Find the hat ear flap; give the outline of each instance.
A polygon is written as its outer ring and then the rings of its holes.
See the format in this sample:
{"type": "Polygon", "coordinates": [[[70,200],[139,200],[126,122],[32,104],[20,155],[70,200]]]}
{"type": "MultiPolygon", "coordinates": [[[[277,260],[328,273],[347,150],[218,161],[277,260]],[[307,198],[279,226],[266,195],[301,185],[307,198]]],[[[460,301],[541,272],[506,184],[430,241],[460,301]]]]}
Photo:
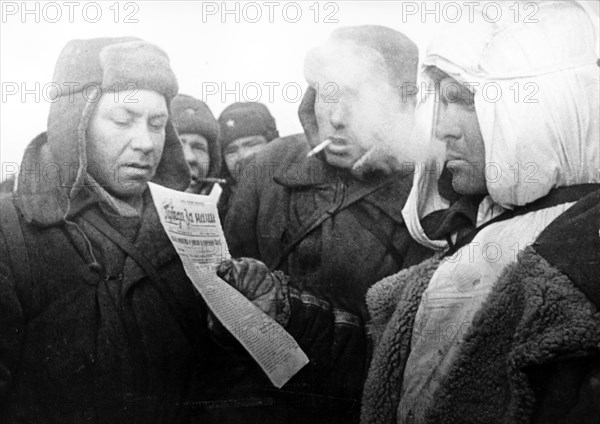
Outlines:
{"type": "Polygon", "coordinates": [[[279,138],[279,133],[277,129],[272,127],[273,128],[269,128],[267,140],[269,142],[277,138],[279,138]]]}
{"type": "Polygon", "coordinates": [[[188,187],[190,180],[190,172],[184,157],[178,134],[170,118],[165,126],[165,142],[161,159],[157,168],[155,177],[151,182],[176,190],[183,191],[188,187]]]}
{"type": "Polygon", "coordinates": [[[309,86],[306,91],[300,104],[298,111],[298,116],[308,141],[311,146],[315,146],[320,142],[317,122],[315,112],[316,90],[311,86],[309,86]]]}

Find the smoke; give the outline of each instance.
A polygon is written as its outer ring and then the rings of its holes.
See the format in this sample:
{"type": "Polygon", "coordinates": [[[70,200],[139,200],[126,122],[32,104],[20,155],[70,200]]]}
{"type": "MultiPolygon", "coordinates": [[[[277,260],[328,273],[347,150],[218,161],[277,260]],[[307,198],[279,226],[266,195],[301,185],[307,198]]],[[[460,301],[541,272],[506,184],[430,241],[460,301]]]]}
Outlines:
{"type": "MultiPolygon", "coordinates": [[[[378,170],[389,172],[404,169],[412,165],[425,162],[434,158],[442,158],[445,152],[443,143],[431,141],[434,107],[429,104],[418,104],[419,96],[405,94],[400,87],[396,87],[389,75],[382,56],[376,51],[346,40],[335,40],[329,39],[325,44],[310,51],[306,57],[304,70],[306,79],[317,91],[316,105],[315,110],[334,110],[345,127],[335,129],[341,136],[347,136],[362,147],[364,154],[355,162],[353,170],[360,174],[365,171],[378,170]]],[[[324,139],[332,134],[334,129],[328,127],[330,119],[321,117],[320,139],[324,139]]],[[[408,83],[417,84],[413,81],[408,83]]]]}

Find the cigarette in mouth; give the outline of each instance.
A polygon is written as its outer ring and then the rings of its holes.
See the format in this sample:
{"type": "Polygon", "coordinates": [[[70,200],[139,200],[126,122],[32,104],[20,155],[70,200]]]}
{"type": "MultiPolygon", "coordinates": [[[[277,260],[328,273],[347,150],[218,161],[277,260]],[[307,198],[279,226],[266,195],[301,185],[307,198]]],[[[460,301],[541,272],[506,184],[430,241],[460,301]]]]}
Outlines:
{"type": "Polygon", "coordinates": [[[317,154],[323,150],[330,144],[332,143],[332,139],[328,138],[314,148],[307,154],[307,158],[309,158],[317,154]]]}
{"type": "Polygon", "coordinates": [[[227,180],[226,179],[207,177],[204,178],[192,179],[198,183],[212,183],[227,184],[227,180]]]}

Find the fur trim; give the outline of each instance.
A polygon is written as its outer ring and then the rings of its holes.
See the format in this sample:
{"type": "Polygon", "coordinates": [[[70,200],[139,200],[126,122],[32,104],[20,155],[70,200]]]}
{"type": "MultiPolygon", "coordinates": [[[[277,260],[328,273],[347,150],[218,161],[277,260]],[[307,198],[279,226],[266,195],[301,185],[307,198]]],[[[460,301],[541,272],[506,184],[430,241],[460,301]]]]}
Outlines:
{"type": "Polygon", "coordinates": [[[166,53],[158,47],[154,45],[141,40],[135,40],[126,42],[107,44],[99,53],[99,59],[103,71],[102,80],[102,86],[103,90],[117,91],[130,89],[141,90],[145,89],[155,91],[162,94],[169,101],[177,94],[178,90],[177,80],[170,66],[169,59],[166,53]]]}
{"type": "Polygon", "coordinates": [[[503,273],[484,307],[475,318],[472,331],[467,335],[463,346],[445,381],[435,395],[432,404],[436,408],[429,412],[427,423],[527,423],[531,421],[536,399],[527,372],[533,366],[568,358],[598,355],[600,343],[600,315],[597,308],[589,300],[565,275],[551,265],[529,246],[520,254],[518,263],[510,266],[503,273]]]}
{"type": "Polygon", "coordinates": [[[423,292],[427,287],[433,274],[440,264],[440,260],[432,258],[420,264],[402,271],[375,284],[368,292],[367,299],[371,321],[368,330],[375,342],[373,357],[365,384],[362,403],[361,420],[362,424],[381,423],[395,423],[405,365],[408,357],[415,318],[423,292]]]}
{"type": "Polygon", "coordinates": [[[375,347],[379,342],[382,334],[390,320],[400,301],[405,292],[408,278],[414,278],[414,273],[427,269],[431,266],[439,266],[440,261],[433,258],[423,262],[417,267],[403,270],[382,280],[371,286],[366,295],[366,301],[370,318],[370,322],[368,325],[369,334],[373,337],[375,347]],[[406,275],[410,272],[410,276],[406,275]]]}
{"type": "MultiPolygon", "coordinates": [[[[89,199],[79,194],[86,191],[80,189],[84,186],[87,169],[86,131],[99,99],[104,90],[132,89],[148,89],[161,93],[165,98],[169,109],[171,99],[178,90],[177,81],[170,67],[167,55],[156,46],[131,37],[117,38],[102,38],[87,40],[72,40],[65,46],[58,59],[54,74],[54,81],[59,85],[75,84],[69,95],[55,93],[53,102],[50,107],[47,136],[36,138],[27,149],[22,162],[17,191],[17,204],[28,221],[45,227],[57,224],[80,208],[80,198],[89,199]],[[56,175],[46,176],[47,170],[56,170],[56,175]],[[37,179],[27,174],[37,172],[37,179]]],[[[189,171],[184,159],[180,143],[170,119],[166,124],[163,154],[152,182],[177,190],[183,190],[189,185],[189,171]]]]}

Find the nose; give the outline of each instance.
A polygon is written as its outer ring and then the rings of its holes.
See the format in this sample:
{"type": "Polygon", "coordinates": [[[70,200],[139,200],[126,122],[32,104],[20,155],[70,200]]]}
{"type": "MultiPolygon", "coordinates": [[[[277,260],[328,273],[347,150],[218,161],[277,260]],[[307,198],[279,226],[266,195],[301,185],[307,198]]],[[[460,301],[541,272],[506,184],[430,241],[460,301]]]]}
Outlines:
{"type": "Polygon", "coordinates": [[[435,135],[437,139],[445,143],[451,142],[460,138],[462,136],[458,120],[459,117],[456,113],[456,106],[452,104],[441,104],[439,106],[435,129],[435,135]]]}
{"type": "Polygon", "coordinates": [[[341,103],[338,98],[337,103],[330,103],[329,108],[329,119],[331,126],[335,129],[342,129],[345,125],[346,113],[345,109],[341,103]]]}
{"type": "Polygon", "coordinates": [[[182,146],[184,157],[184,158],[190,167],[194,167],[198,165],[198,162],[196,157],[193,153],[191,147],[185,143],[183,143],[182,146]]]}
{"type": "Polygon", "coordinates": [[[132,133],[132,137],[130,145],[133,149],[141,152],[146,154],[151,153],[154,149],[154,141],[152,135],[146,125],[140,123],[134,127],[132,133]]]}
{"type": "Polygon", "coordinates": [[[229,163],[229,170],[230,172],[234,172],[237,165],[241,158],[240,157],[239,153],[235,153],[237,154],[232,154],[228,155],[227,160],[229,163]]]}
{"type": "Polygon", "coordinates": [[[238,154],[236,158],[237,161],[242,161],[248,158],[254,154],[256,153],[257,149],[255,148],[252,148],[248,149],[244,149],[238,152],[238,154]]]}

